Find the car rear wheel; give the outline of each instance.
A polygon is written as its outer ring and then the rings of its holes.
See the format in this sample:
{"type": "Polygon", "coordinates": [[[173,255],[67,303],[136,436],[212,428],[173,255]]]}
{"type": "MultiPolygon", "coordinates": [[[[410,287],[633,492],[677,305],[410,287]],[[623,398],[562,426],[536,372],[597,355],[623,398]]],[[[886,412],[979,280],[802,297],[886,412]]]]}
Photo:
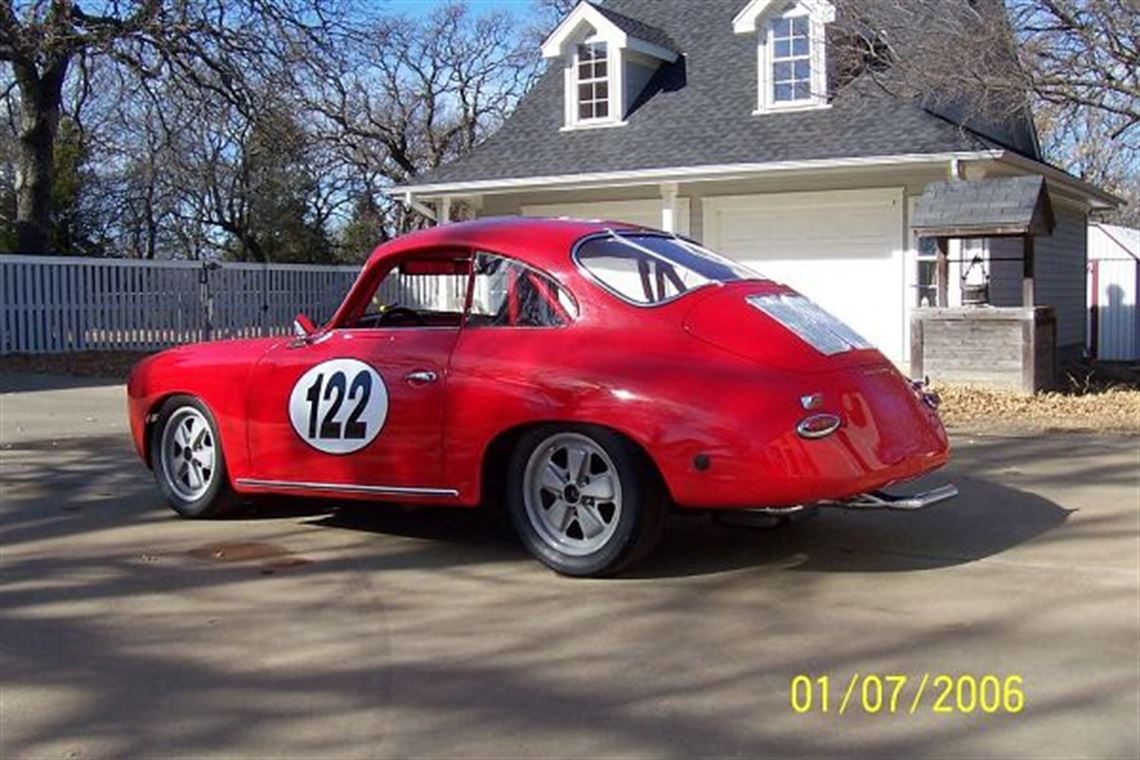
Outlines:
{"type": "Polygon", "coordinates": [[[616,433],[591,426],[543,427],[525,434],[517,444],[510,463],[508,503],[517,530],[524,544],[539,560],[559,573],[576,576],[600,576],[615,573],[647,553],[659,540],[666,513],[664,494],[655,471],[640,450],[616,433]]]}
{"type": "Polygon", "coordinates": [[[158,487],[169,505],[180,515],[191,518],[217,517],[237,505],[238,501],[228,482],[224,458],[215,422],[207,407],[198,399],[188,396],[175,396],[164,402],[158,413],[155,430],[151,438],[151,459],[158,487]]]}

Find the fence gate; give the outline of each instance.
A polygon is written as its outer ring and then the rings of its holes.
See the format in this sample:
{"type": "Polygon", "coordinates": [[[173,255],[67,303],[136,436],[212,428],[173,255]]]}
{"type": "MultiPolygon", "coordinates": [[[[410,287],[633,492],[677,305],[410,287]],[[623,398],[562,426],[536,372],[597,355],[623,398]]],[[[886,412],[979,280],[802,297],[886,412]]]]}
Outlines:
{"type": "Polygon", "coordinates": [[[360,270],[354,266],[270,265],[176,261],[151,261],[2,255],[0,259],[0,353],[42,353],[87,350],[155,350],[177,344],[217,338],[286,335],[297,312],[305,312],[319,324],[332,316],[360,270]]]}

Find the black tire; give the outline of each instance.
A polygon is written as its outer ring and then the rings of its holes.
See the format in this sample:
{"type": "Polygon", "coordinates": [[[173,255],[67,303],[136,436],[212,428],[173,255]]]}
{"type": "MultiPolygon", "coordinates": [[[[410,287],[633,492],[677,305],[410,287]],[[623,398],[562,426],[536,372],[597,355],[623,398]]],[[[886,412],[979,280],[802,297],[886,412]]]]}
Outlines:
{"type": "MultiPolygon", "coordinates": [[[[517,532],[526,548],[541,562],[560,574],[582,577],[602,577],[619,572],[648,554],[660,540],[667,512],[665,490],[656,471],[643,452],[629,440],[611,430],[589,425],[545,425],[527,432],[518,440],[509,461],[507,477],[507,505],[517,532]],[[618,483],[615,490],[619,505],[615,508],[611,502],[591,503],[592,515],[601,516],[608,507],[611,518],[594,540],[603,542],[592,546],[581,523],[577,530],[582,537],[581,546],[569,546],[577,541],[573,536],[555,535],[549,521],[541,516],[543,498],[532,491],[528,508],[528,469],[550,460],[550,454],[563,441],[583,444],[588,452],[590,443],[605,455],[587,455],[587,470],[592,462],[602,467],[602,478],[611,464],[618,483]]],[[[576,496],[571,503],[566,496],[558,503],[571,505],[571,512],[576,514],[576,507],[586,508],[587,496],[576,496]]],[[[570,534],[574,529],[574,518],[570,518],[570,534]]],[[[593,525],[603,524],[595,519],[593,525]]]]}
{"type": "MultiPolygon", "coordinates": [[[[159,409],[149,443],[152,468],[160,493],[175,512],[186,518],[215,518],[230,512],[240,506],[241,501],[230,485],[216,422],[208,407],[195,397],[179,394],[166,399],[159,409]],[[212,447],[212,467],[197,466],[196,471],[204,488],[194,489],[177,475],[177,471],[184,464],[189,467],[192,454],[186,454],[186,462],[181,452],[176,456],[167,444],[174,444],[167,435],[174,436],[177,431],[170,426],[184,424],[188,419],[200,426],[187,428],[201,434],[195,451],[200,452],[206,444],[212,447]]],[[[186,447],[176,447],[183,452],[186,447]]]]}

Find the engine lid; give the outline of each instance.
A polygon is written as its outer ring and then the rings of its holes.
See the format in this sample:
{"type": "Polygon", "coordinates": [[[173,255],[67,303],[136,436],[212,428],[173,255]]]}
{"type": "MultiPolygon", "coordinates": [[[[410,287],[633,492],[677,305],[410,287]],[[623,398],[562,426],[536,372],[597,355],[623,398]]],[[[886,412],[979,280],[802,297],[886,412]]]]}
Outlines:
{"type": "Polygon", "coordinates": [[[782,370],[797,372],[821,372],[888,362],[883,355],[846,325],[790,288],[768,281],[748,281],[724,285],[716,294],[701,301],[684,317],[684,329],[693,337],[745,358],[782,370]]]}

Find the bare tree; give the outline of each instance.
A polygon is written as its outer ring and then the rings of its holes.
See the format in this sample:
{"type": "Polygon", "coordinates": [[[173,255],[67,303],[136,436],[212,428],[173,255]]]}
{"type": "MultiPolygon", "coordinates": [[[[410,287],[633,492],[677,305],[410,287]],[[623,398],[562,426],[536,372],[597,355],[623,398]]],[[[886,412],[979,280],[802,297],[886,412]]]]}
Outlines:
{"type": "Polygon", "coordinates": [[[1027,126],[1033,112],[1046,158],[1088,180],[1120,192],[1140,181],[1140,3],[1133,0],[925,0],[840,0],[836,35],[841,83],[854,80],[870,81],[898,96],[917,99],[969,126],[994,128],[1020,121],[1027,126]]]}
{"type": "Polygon", "coordinates": [[[78,0],[1,0],[0,5],[0,59],[8,63],[18,94],[18,153],[16,175],[16,234],[18,247],[25,252],[47,253],[52,212],[52,158],[66,84],[77,62],[86,63],[102,59],[133,73],[142,82],[166,80],[189,92],[221,98],[252,112],[251,86],[256,84],[271,61],[289,61],[312,44],[321,44],[327,30],[342,17],[332,0],[111,0],[97,4],[98,10],[90,11],[78,0]]]}
{"type": "Polygon", "coordinates": [[[344,171],[358,178],[358,191],[376,199],[372,204],[356,204],[357,209],[384,216],[386,228],[399,232],[419,223],[416,217],[400,206],[378,197],[381,187],[406,181],[466,153],[500,125],[538,74],[539,60],[511,15],[497,12],[475,17],[463,3],[441,6],[425,18],[392,17],[377,20],[347,48],[328,60],[311,59],[304,73],[308,107],[319,116],[317,132],[342,158],[344,171]]]}

